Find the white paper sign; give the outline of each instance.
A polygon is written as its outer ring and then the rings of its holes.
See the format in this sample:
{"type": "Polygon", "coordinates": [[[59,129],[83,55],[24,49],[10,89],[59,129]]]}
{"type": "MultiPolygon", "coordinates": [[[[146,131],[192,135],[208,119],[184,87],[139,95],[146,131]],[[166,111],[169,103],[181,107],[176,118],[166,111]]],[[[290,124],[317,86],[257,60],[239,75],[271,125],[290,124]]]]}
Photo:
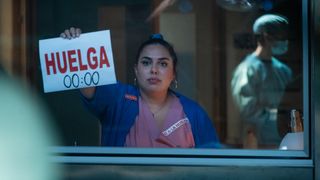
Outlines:
{"type": "Polygon", "coordinates": [[[39,42],[39,51],[44,88],[44,92],[50,92],[67,90],[116,83],[116,81],[110,35],[110,30],[108,30],[94,32],[81,34],[79,38],[71,39],[56,38],[41,40],[39,42]]]}

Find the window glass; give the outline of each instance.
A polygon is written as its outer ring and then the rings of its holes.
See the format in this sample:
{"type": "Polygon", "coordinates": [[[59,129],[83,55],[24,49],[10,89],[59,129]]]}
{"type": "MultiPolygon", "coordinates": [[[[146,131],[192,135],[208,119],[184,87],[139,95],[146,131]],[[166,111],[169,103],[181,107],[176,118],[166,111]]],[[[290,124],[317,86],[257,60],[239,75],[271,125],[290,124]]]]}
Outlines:
{"type": "MultiPolygon", "coordinates": [[[[39,2],[38,24],[39,38],[45,38],[56,37],[67,28],[72,26],[81,28],[83,33],[105,29],[110,29],[116,70],[118,80],[124,83],[134,84],[135,73],[133,69],[138,46],[153,33],[161,33],[167,41],[173,44],[178,56],[177,76],[178,86],[175,90],[198,102],[205,110],[212,120],[223,148],[278,149],[283,138],[292,131],[290,124],[290,111],[296,109],[303,114],[302,47],[301,2],[274,1],[265,1],[259,4],[249,1],[245,4],[237,3],[233,4],[228,1],[194,1],[190,0],[168,1],[97,1],[77,1],[77,3],[60,1],[39,2]],[[251,53],[258,53],[256,39],[263,37],[262,41],[279,41],[277,46],[274,42],[272,48],[282,48],[287,45],[288,51],[283,54],[272,54],[273,62],[268,62],[268,54],[259,64],[255,64],[254,57],[236,71],[237,66],[251,53]],[[273,25],[264,27],[264,23],[269,23],[267,18],[259,25],[268,36],[259,33],[259,37],[253,32],[253,26],[258,17],[265,14],[275,14],[287,17],[288,27],[278,31],[273,25]],[[288,44],[281,44],[286,39],[288,44]]],[[[63,145],[74,146],[100,145],[101,135],[99,120],[87,111],[81,102],[77,90],[43,94],[64,135],[63,145]]],[[[300,140],[301,133],[291,134],[300,140]]],[[[275,22],[281,20],[274,20],[275,24],[283,22],[275,22]]]]}
{"type": "MultiPolygon", "coordinates": [[[[104,134],[114,130],[106,130],[104,124],[84,106],[78,90],[71,90],[49,93],[44,93],[38,51],[38,40],[57,37],[66,29],[73,27],[81,28],[82,33],[108,29],[111,31],[112,47],[117,80],[125,84],[135,85],[135,70],[136,54],[141,43],[148,39],[151,34],[161,33],[165,39],[172,44],[178,57],[176,85],[171,86],[172,90],[182,94],[198,103],[208,115],[214,127],[222,148],[231,149],[261,149],[304,150],[304,130],[308,130],[304,125],[308,119],[304,117],[307,101],[307,74],[303,68],[307,68],[306,64],[307,58],[303,56],[303,34],[308,32],[303,28],[302,1],[297,0],[261,1],[245,0],[239,1],[217,0],[208,1],[186,0],[138,0],[134,1],[124,0],[93,0],[89,1],[79,0],[47,0],[45,1],[33,1],[33,6],[26,6],[25,17],[27,24],[11,29],[6,26],[0,26],[0,34],[26,32],[21,34],[27,41],[20,41],[22,50],[10,43],[15,41],[1,42],[6,45],[0,47],[3,70],[11,74],[17,74],[29,82],[46,104],[62,137],[59,146],[100,146],[104,134]],[[12,49],[22,51],[19,57],[12,49]],[[17,62],[10,60],[20,57],[21,61],[17,62]],[[264,15],[270,15],[260,19],[264,15]]],[[[2,18],[5,11],[13,7],[8,5],[8,9],[0,6],[2,18]]],[[[7,19],[1,18],[1,24],[8,24],[7,19]]],[[[13,15],[12,22],[17,18],[13,15]]],[[[112,128],[125,128],[121,126],[112,128]]]]}

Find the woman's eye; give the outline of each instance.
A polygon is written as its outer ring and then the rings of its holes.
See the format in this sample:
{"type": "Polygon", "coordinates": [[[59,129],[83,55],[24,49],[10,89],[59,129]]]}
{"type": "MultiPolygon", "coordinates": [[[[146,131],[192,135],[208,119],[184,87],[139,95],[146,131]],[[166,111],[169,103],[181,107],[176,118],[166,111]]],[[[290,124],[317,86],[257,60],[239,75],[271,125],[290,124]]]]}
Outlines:
{"type": "Polygon", "coordinates": [[[168,63],[166,62],[162,62],[159,64],[163,67],[167,67],[168,65],[168,63]]]}
{"type": "Polygon", "coordinates": [[[151,63],[148,61],[144,60],[140,62],[142,63],[141,64],[145,66],[149,65],[151,63]]]}

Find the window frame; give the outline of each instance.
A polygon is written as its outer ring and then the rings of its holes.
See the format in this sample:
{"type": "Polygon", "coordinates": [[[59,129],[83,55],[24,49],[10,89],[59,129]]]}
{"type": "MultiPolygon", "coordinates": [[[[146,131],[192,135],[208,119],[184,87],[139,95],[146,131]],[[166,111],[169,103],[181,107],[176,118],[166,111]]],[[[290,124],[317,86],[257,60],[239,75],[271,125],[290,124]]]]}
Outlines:
{"type": "Polygon", "coordinates": [[[312,131],[310,127],[311,122],[315,120],[311,116],[312,101],[310,95],[311,88],[310,84],[312,73],[309,71],[311,66],[310,55],[311,34],[309,28],[311,0],[302,1],[302,32],[303,88],[303,99],[304,135],[304,150],[297,151],[293,150],[260,150],[238,149],[194,149],[162,148],[133,148],[111,147],[66,146],[55,146],[51,147],[52,161],[59,163],[84,164],[115,164],[138,165],[171,165],[204,166],[214,165],[233,166],[254,166],[299,167],[313,167],[313,162],[311,152],[311,135],[312,131]]]}

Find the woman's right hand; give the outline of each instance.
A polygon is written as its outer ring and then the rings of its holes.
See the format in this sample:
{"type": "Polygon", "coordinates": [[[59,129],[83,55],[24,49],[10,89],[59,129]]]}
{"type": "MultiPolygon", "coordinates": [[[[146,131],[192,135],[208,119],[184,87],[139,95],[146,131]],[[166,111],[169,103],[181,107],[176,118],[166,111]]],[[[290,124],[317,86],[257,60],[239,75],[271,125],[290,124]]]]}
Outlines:
{"type": "Polygon", "coordinates": [[[67,29],[63,32],[60,34],[60,38],[61,37],[65,39],[71,39],[79,37],[81,33],[81,29],[80,28],[76,28],[72,27],[68,29],[67,29]]]}

